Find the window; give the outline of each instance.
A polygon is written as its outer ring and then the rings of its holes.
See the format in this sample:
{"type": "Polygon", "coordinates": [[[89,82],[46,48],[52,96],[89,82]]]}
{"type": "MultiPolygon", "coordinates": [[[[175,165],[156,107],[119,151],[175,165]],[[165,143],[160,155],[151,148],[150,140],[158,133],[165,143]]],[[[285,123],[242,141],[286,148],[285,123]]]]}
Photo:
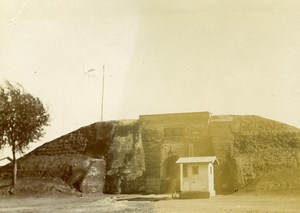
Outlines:
{"type": "Polygon", "coordinates": [[[183,175],[184,177],[188,177],[188,173],[187,166],[185,165],[183,165],[183,175]]]}
{"type": "Polygon", "coordinates": [[[184,129],[182,128],[164,128],[164,137],[168,137],[179,136],[183,136],[184,134],[184,129]]]}
{"type": "Polygon", "coordinates": [[[210,174],[212,174],[212,166],[210,166],[210,174]]]}
{"type": "Polygon", "coordinates": [[[192,174],[194,175],[198,175],[199,173],[198,166],[192,166],[192,174]]]}

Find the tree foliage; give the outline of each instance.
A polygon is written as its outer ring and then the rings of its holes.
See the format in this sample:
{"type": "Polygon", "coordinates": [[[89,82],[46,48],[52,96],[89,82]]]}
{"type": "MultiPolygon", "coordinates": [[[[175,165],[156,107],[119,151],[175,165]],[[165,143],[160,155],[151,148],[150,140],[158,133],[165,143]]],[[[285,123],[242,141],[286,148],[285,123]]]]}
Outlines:
{"type": "Polygon", "coordinates": [[[7,81],[4,85],[0,86],[0,148],[2,148],[6,145],[12,147],[13,158],[14,162],[14,168],[16,165],[15,160],[16,162],[15,153],[18,152],[22,152],[26,148],[27,148],[30,142],[33,142],[40,138],[44,133],[44,126],[48,124],[49,119],[49,115],[39,98],[34,97],[30,94],[25,91],[23,87],[19,84],[14,85],[7,81]]]}

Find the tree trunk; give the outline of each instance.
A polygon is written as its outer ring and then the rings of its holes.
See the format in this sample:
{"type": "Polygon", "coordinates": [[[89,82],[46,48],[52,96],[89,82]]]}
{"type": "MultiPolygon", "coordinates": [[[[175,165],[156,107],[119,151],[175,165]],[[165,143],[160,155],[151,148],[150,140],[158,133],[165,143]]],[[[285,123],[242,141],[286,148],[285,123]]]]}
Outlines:
{"type": "Polygon", "coordinates": [[[17,166],[16,151],[14,144],[12,147],[13,160],[13,164],[12,177],[12,186],[14,187],[16,185],[17,179],[17,166]]]}

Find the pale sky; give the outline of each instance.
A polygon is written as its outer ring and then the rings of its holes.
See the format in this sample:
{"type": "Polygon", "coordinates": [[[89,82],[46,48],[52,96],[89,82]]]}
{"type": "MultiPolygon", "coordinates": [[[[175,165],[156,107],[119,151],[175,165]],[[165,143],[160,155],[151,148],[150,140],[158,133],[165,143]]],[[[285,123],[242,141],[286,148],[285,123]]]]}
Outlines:
{"type": "Polygon", "coordinates": [[[164,113],[209,111],[214,114],[253,114],[283,122],[300,128],[300,1],[286,0],[251,0],[174,0],[170,1],[162,0],[143,1],[139,0],[53,0],[49,1],[35,0],[0,0],[0,81],[9,80],[21,83],[27,91],[36,96],[40,97],[49,110],[51,117],[50,126],[40,144],[86,125],[100,120],[102,66],[105,66],[104,120],[137,119],[139,114],[153,114],[164,113]],[[97,75],[90,76],[85,73],[90,69],[96,69],[97,75]]]}

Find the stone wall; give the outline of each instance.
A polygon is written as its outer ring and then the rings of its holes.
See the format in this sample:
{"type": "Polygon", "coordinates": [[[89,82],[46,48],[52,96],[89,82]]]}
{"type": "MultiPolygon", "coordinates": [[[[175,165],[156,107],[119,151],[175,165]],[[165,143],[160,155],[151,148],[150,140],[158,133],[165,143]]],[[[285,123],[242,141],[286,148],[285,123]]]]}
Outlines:
{"type": "Polygon", "coordinates": [[[205,155],[211,152],[212,148],[209,143],[208,130],[208,126],[210,115],[207,111],[202,113],[195,113],[173,114],[141,116],[139,120],[140,124],[141,134],[145,154],[146,180],[146,192],[153,193],[168,192],[173,190],[167,186],[170,185],[174,178],[178,178],[175,161],[180,157],[205,155]],[[167,167],[174,167],[174,170],[167,169],[167,167]]]}
{"type": "Polygon", "coordinates": [[[150,193],[159,192],[160,192],[160,187],[161,183],[160,178],[160,173],[161,151],[161,143],[162,133],[160,129],[160,128],[155,125],[147,124],[147,126],[143,125],[142,123],[141,130],[141,137],[144,150],[145,160],[145,172],[146,180],[145,178],[146,191],[150,193]]]}
{"type": "Polygon", "coordinates": [[[215,166],[215,189],[218,193],[223,192],[228,190],[230,180],[232,179],[231,174],[228,169],[228,165],[232,165],[228,162],[228,158],[231,154],[233,150],[232,148],[233,146],[234,136],[232,130],[232,126],[234,122],[234,118],[231,116],[212,116],[211,121],[209,125],[209,130],[210,142],[212,146],[212,155],[216,155],[220,164],[215,166]]]}
{"type": "MultiPolygon", "coordinates": [[[[89,161],[87,165],[88,165],[87,170],[83,170],[82,174],[80,171],[81,167],[76,167],[72,169],[76,171],[72,171],[75,176],[75,177],[79,175],[79,178],[73,178],[74,176],[71,176],[71,178],[69,178],[68,183],[72,183],[73,182],[70,182],[75,180],[75,183],[79,183],[79,189],[81,192],[90,193],[102,193],[104,188],[105,179],[106,171],[106,165],[104,160],[102,159],[93,159],[89,161]]],[[[73,184],[71,185],[74,185],[74,181],[73,184]]]]}
{"type": "Polygon", "coordinates": [[[107,163],[108,161],[107,170],[106,180],[105,187],[105,192],[110,193],[141,193],[145,191],[145,181],[144,177],[145,167],[145,162],[144,149],[141,140],[140,135],[139,122],[135,120],[129,120],[127,121],[120,121],[116,127],[115,133],[111,144],[108,151],[107,163]]]}

